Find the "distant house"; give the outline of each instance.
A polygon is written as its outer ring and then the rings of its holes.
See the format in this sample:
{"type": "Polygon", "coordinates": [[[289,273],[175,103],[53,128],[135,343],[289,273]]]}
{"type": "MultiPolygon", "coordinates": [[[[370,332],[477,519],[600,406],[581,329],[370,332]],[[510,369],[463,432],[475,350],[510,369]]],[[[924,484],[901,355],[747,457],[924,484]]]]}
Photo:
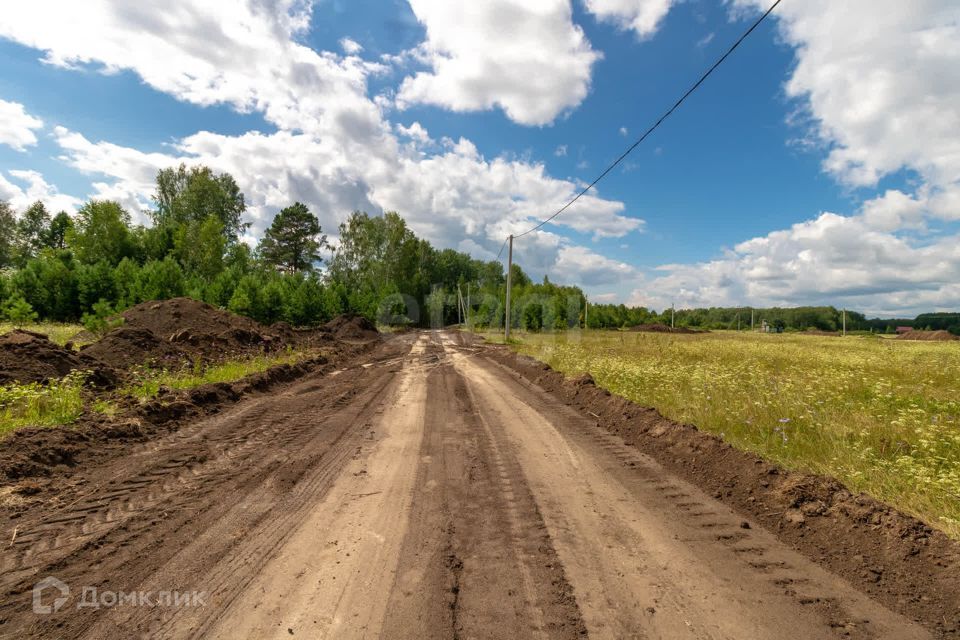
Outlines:
{"type": "Polygon", "coordinates": [[[913,330],[913,327],[907,326],[897,326],[896,328],[896,332],[897,334],[901,334],[909,332],[913,330]]]}

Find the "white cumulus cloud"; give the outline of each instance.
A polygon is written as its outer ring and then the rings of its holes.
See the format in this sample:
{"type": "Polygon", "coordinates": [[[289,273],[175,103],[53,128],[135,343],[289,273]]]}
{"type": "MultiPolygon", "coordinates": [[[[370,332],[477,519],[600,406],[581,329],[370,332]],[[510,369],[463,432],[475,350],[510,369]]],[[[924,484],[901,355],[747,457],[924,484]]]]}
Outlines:
{"type": "Polygon", "coordinates": [[[18,151],[24,151],[26,147],[35,145],[38,141],[34,130],[43,128],[43,121],[27,113],[23,105],[19,103],[7,101],[0,99],[0,144],[7,145],[18,151]]]}
{"type": "Polygon", "coordinates": [[[16,211],[22,211],[36,201],[42,202],[53,213],[63,210],[70,212],[74,211],[83,201],[72,196],[60,193],[56,186],[49,184],[39,172],[32,170],[9,170],[8,174],[14,181],[13,183],[0,172],[0,200],[8,201],[16,211]]]}
{"type": "Polygon", "coordinates": [[[580,104],[589,91],[592,65],[602,56],[591,47],[579,26],[573,23],[570,0],[541,0],[534,2],[519,0],[486,0],[482,2],[450,2],[446,0],[409,0],[417,19],[426,27],[426,40],[413,54],[430,68],[404,78],[397,95],[397,105],[429,104],[457,111],[479,111],[500,107],[512,121],[526,125],[544,125],[553,122],[561,113],[580,104]]]}
{"type": "Polygon", "coordinates": [[[663,19],[668,13],[672,5],[676,4],[677,0],[585,0],[585,6],[588,11],[596,16],[598,20],[615,24],[621,29],[634,31],[638,38],[648,38],[656,32],[663,19]]]}

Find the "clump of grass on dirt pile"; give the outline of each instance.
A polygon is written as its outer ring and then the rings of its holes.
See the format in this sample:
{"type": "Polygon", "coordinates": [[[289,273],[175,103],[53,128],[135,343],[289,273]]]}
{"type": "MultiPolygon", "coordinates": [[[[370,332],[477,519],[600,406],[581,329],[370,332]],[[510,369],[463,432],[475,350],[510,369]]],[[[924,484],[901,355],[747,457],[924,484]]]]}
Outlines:
{"type": "Polygon", "coordinates": [[[173,390],[191,389],[209,383],[233,382],[252,374],[263,372],[272,367],[284,364],[294,364],[305,358],[307,354],[288,350],[284,354],[262,355],[205,366],[198,359],[191,368],[175,371],[144,368],[136,372],[135,381],[122,389],[121,393],[142,399],[151,398],[157,395],[162,387],[173,390]]]}
{"type": "Polygon", "coordinates": [[[7,333],[15,329],[21,329],[46,335],[53,342],[61,346],[67,342],[73,340],[78,347],[86,341],[76,340],[75,336],[85,330],[83,326],[78,324],[56,323],[34,323],[20,324],[16,325],[9,322],[0,322],[0,335],[7,333]]]}
{"type": "Polygon", "coordinates": [[[786,467],[831,475],[855,490],[867,492],[960,538],[960,343],[923,343],[875,339],[772,335],[725,332],[697,335],[681,335],[592,331],[566,334],[524,335],[514,349],[537,358],[568,375],[588,371],[600,386],[646,406],[652,406],[668,417],[716,433],[735,446],[755,452],[786,467]]]}
{"type": "Polygon", "coordinates": [[[86,373],[75,370],[65,377],[47,384],[34,383],[0,386],[0,438],[4,437],[16,429],[27,426],[58,426],[70,424],[77,420],[82,413],[84,404],[82,394],[86,373]]]}

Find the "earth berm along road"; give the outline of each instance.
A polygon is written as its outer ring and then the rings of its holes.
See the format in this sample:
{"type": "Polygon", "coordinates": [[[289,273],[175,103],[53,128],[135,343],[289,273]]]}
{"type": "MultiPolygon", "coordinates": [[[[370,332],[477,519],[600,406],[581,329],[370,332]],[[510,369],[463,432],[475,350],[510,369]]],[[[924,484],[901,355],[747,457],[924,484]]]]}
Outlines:
{"type": "MultiPolygon", "coordinates": [[[[98,466],[76,499],[24,517],[16,540],[2,549],[0,633],[10,638],[579,638],[925,638],[925,628],[894,613],[784,545],[771,534],[679,478],[536,387],[521,380],[484,355],[486,347],[445,331],[394,335],[356,363],[331,373],[310,375],[273,394],[251,398],[162,437],[132,447],[128,454],[98,466]],[[33,611],[32,585],[50,575],[71,590],[60,610],[46,614],[33,611]],[[132,602],[129,593],[146,593],[144,602],[132,602]]],[[[41,594],[41,604],[49,604],[54,594],[41,594]]]]}

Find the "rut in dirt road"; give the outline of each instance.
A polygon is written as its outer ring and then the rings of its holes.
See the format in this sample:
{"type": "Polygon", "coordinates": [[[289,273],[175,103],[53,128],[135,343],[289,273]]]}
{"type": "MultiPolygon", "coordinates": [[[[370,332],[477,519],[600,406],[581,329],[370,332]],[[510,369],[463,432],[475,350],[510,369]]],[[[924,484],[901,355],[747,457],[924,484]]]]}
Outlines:
{"type": "Polygon", "coordinates": [[[390,337],[373,353],[339,371],[309,376],[276,394],[249,399],[224,412],[132,449],[126,457],[87,471],[72,503],[66,501],[22,522],[27,541],[0,552],[6,598],[0,610],[0,637],[311,638],[927,638],[927,630],[875,602],[578,414],[485,356],[485,347],[467,346],[456,333],[424,332],[390,337]],[[37,615],[29,609],[32,583],[50,574],[77,590],[86,585],[117,591],[196,590],[206,592],[205,606],[76,608],[74,600],[54,615],[37,615]]]}

